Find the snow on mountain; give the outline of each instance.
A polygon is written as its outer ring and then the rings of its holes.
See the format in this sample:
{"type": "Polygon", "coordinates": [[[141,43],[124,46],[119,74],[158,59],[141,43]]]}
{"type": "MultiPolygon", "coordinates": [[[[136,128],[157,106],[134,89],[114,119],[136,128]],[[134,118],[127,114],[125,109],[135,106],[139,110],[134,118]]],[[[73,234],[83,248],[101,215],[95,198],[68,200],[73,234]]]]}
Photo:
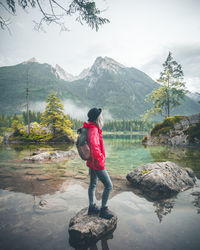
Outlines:
{"type": "Polygon", "coordinates": [[[71,74],[65,71],[62,67],[57,64],[56,63],[55,70],[56,68],[56,72],[61,79],[68,81],[73,81],[74,80],[74,76],[71,74]]]}

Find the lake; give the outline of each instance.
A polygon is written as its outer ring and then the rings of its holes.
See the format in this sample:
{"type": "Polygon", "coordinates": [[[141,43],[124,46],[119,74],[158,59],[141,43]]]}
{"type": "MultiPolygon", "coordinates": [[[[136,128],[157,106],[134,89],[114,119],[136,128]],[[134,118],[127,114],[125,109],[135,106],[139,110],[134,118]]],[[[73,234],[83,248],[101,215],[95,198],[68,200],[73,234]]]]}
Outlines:
{"type": "MultiPolygon", "coordinates": [[[[200,148],[190,147],[180,147],[158,146],[145,147],[141,145],[141,136],[123,136],[109,135],[104,137],[106,153],[106,167],[112,179],[114,187],[109,200],[109,208],[117,214],[118,218],[117,228],[114,232],[90,247],[90,249],[111,249],[115,250],[152,249],[196,250],[200,248],[200,240],[199,236],[200,228],[200,201],[197,196],[192,195],[193,192],[200,191],[200,148]],[[193,169],[198,179],[195,187],[179,194],[175,197],[157,202],[148,201],[132,188],[125,178],[127,173],[137,166],[151,162],[167,160],[173,161],[184,167],[189,167],[193,169]]],[[[74,249],[69,244],[68,228],[69,220],[81,209],[88,205],[87,189],[89,180],[88,175],[88,170],[84,162],[77,158],[73,160],[50,163],[32,163],[24,162],[23,158],[35,152],[39,145],[22,146],[18,145],[0,145],[0,249],[41,250],[49,249],[60,250],[74,249]]],[[[97,203],[100,204],[102,190],[102,186],[99,182],[96,192],[97,203]]],[[[43,144],[43,148],[68,150],[65,145],[48,146],[43,144]]]]}

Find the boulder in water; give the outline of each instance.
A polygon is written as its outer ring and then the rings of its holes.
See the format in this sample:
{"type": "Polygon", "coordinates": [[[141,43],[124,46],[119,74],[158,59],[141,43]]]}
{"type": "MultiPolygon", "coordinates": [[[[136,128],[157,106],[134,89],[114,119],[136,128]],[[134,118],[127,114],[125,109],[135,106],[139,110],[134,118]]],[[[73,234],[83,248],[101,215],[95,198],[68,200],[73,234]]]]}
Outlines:
{"type": "Polygon", "coordinates": [[[59,150],[55,151],[49,152],[51,151],[39,153],[35,152],[32,156],[26,157],[23,159],[26,161],[38,162],[41,161],[50,161],[65,160],[74,159],[78,154],[75,150],[65,151],[57,151],[59,150]]]}
{"type": "Polygon", "coordinates": [[[171,196],[194,186],[196,179],[193,170],[189,168],[182,168],[173,162],[168,161],[166,162],[159,162],[151,163],[144,165],[138,167],[131,172],[126,176],[127,180],[135,187],[143,191],[144,195],[154,200],[171,197],[171,196]]]}
{"type": "Polygon", "coordinates": [[[89,215],[87,214],[88,208],[84,208],[76,214],[76,216],[71,219],[69,225],[69,241],[72,246],[76,248],[78,247],[78,248],[93,244],[103,237],[109,233],[114,231],[116,227],[117,223],[117,217],[115,214],[111,219],[107,220],[108,219],[101,218],[97,215],[89,215]]]}

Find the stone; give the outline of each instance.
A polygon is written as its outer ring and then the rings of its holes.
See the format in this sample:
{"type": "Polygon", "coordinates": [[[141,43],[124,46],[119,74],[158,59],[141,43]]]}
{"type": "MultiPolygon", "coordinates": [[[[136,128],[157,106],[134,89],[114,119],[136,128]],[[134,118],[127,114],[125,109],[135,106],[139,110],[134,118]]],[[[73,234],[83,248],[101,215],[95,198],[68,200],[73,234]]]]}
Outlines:
{"type": "Polygon", "coordinates": [[[44,181],[52,179],[53,178],[47,175],[44,175],[36,178],[38,179],[36,180],[40,181],[44,181]]]}
{"type": "Polygon", "coordinates": [[[115,215],[110,219],[109,220],[101,218],[97,215],[87,215],[88,208],[85,208],[80,211],[70,220],[69,227],[68,232],[69,230],[69,241],[72,246],[79,249],[79,247],[83,247],[88,245],[88,246],[96,242],[103,237],[109,233],[114,231],[117,225],[117,216],[115,215]]]}
{"type": "Polygon", "coordinates": [[[72,150],[69,151],[52,151],[39,153],[37,152],[31,156],[27,157],[24,158],[25,161],[34,161],[32,162],[39,161],[53,161],[66,159],[64,160],[73,159],[79,154],[76,151],[72,150]]]}
{"type": "Polygon", "coordinates": [[[61,177],[71,177],[75,176],[75,173],[71,171],[66,171],[65,173],[61,174],[61,177]]]}
{"type": "Polygon", "coordinates": [[[140,189],[146,196],[153,200],[157,200],[170,197],[176,194],[189,188],[193,187],[196,181],[196,178],[192,169],[186,168],[187,169],[182,168],[173,162],[168,161],[166,162],[159,162],[151,163],[144,165],[138,167],[131,172],[126,176],[127,180],[135,187],[140,189]]]}
{"type": "Polygon", "coordinates": [[[200,192],[196,191],[196,192],[191,193],[191,195],[196,196],[200,196],[200,192]]]}
{"type": "Polygon", "coordinates": [[[38,169],[33,169],[28,171],[27,170],[26,175],[31,175],[29,176],[36,175],[43,175],[44,173],[44,172],[38,169]]]}
{"type": "Polygon", "coordinates": [[[75,175],[74,178],[78,179],[82,179],[83,180],[87,178],[87,176],[77,175],[75,175]]]}
{"type": "Polygon", "coordinates": [[[8,173],[0,173],[0,178],[8,178],[12,177],[12,174],[8,173]]]}
{"type": "Polygon", "coordinates": [[[40,214],[52,213],[65,211],[67,206],[67,204],[66,200],[57,198],[46,198],[48,199],[43,199],[39,201],[39,203],[34,206],[34,212],[40,214]]]}
{"type": "Polygon", "coordinates": [[[189,116],[189,120],[190,124],[193,124],[200,123],[200,115],[199,114],[196,114],[189,116]]]}

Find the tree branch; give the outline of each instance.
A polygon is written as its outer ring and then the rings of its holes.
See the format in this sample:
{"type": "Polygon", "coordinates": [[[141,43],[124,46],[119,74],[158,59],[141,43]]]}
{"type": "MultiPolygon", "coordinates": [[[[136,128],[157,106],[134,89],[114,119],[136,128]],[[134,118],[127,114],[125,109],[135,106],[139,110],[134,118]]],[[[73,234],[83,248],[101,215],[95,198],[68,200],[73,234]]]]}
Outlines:
{"type": "MultiPolygon", "coordinates": [[[[16,12],[16,8],[15,3],[17,2],[19,6],[26,10],[29,6],[34,7],[38,6],[40,11],[43,16],[38,24],[35,20],[34,22],[38,30],[42,28],[42,24],[45,23],[49,25],[53,23],[60,25],[61,31],[65,30],[66,32],[70,30],[65,26],[64,19],[65,16],[71,16],[77,12],[78,15],[75,20],[82,24],[85,22],[89,27],[98,31],[99,27],[104,24],[109,22],[109,20],[105,18],[99,17],[99,13],[103,12],[96,8],[95,1],[89,0],[71,0],[71,3],[69,4],[69,8],[64,7],[56,0],[45,0],[47,1],[51,11],[51,13],[48,13],[47,9],[43,7],[40,0],[7,0],[5,5],[0,1],[0,7],[4,8],[9,14],[14,15],[16,12]],[[60,11],[61,9],[61,14],[55,11],[57,6],[60,11]]],[[[1,28],[4,29],[5,23],[3,17],[1,17],[1,28]]]]}
{"type": "Polygon", "coordinates": [[[10,14],[14,16],[15,14],[14,15],[15,11],[13,12],[14,11],[11,12],[1,1],[0,4],[9,14],[10,14]]]}
{"type": "Polygon", "coordinates": [[[0,26],[2,30],[3,28],[3,30],[7,29],[10,35],[12,34],[9,28],[10,21],[8,20],[4,20],[0,15],[0,26]]]}

